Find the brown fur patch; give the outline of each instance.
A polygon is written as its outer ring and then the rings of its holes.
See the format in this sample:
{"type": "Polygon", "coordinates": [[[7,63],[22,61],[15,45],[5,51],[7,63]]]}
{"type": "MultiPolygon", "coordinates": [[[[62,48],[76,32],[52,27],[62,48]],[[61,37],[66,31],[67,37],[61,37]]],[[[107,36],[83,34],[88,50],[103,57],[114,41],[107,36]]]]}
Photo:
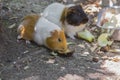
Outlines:
{"type": "Polygon", "coordinates": [[[65,51],[67,49],[67,45],[66,38],[64,32],[65,31],[59,31],[55,30],[54,32],[51,32],[51,37],[48,37],[46,40],[46,41],[48,48],[49,48],[55,51],[65,51]]]}
{"type": "Polygon", "coordinates": [[[63,24],[64,24],[67,12],[67,8],[65,8],[62,13],[60,20],[62,23],[63,24]]]}
{"type": "Polygon", "coordinates": [[[23,21],[21,25],[24,25],[19,29],[20,35],[23,39],[29,40],[33,40],[34,28],[36,23],[40,16],[36,14],[32,14],[25,16],[23,19],[23,21]]]}

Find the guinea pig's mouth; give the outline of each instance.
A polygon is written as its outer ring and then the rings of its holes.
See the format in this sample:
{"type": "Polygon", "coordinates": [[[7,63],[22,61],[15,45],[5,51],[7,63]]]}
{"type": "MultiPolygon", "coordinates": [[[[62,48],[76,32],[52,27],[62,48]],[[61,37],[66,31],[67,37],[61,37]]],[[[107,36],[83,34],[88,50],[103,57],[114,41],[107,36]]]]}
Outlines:
{"type": "Polygon", "coordinates": [[[68,50],[58,50],[58,53],[63,53],[67,51],[68,50]]]}
{"type": "Polygon", "coordinates": [[[53,51],[58,52],[64,52],[68,49],[66,48],[54,48],[53,51]]]}
{"type": "Polygon", "coordinates": [[[75,51],[76,50],[71,50],[67,49],[67,50],[63,52],[59,51],[58,54],[58,56],[64,57],[68,57],[72,56],[75,51]]]}
{"type": "Polygon", "coordinates": [[[63,50],[54,50],[59,53],[63,53],[67,51],[67,49],[63,50]]]}

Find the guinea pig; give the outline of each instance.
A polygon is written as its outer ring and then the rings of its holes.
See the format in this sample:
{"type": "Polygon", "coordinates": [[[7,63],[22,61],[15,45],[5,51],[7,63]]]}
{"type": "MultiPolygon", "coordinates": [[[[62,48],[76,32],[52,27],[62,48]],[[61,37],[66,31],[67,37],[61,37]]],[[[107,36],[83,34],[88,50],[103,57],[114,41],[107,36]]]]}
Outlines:
{"type": "Polygon", "coordinates": [[[57,25],[49,21],[43,17],[36,14],[30,14],[32,15],[28,15],[25,17],[24,18],[22,22],[19,26],[17,32],[18,30],[19,36],[18,34],[18,39],[23,39],[33,41],[39,45],[41,45],[45,46],[53,51],[61,51],[65,52],[63,51],[67,50],[67,43],[65,35],[64,30],[63,30],[57,25]]]}
{"type": "Polygon", "coordinates": [[[59,3],[53,3],[49,5],[44,9],[44,10],[42,14],[45,18],[61,27],[64,29],[66,35],[73,39],[75,39],[76,33],[84,29],[85,25],[88,21],[88,18],[86,14],[81,6],[82,5],[78,5],[72,4],[66,5],[59,3]]]}

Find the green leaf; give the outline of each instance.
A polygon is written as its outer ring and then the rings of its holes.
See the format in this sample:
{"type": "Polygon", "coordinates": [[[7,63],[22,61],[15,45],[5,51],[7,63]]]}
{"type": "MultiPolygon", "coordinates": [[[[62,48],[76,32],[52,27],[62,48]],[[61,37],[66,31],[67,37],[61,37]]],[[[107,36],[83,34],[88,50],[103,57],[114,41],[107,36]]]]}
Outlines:
{"type": "Polygon", "coordinates": [[[81,38],[86,40],[87,41],[92,42],[94,40],[94,36],[87,30],[79,32],[78,33],[78,38],[81,38]]]}
{"type": "Polygon", "coordinates": [[[67,42],[67,45],[75,45],[75,43],[73,42],[67,42]]]}
{"type": "Polygon", "coordinates": [[[57,56],[57,53],[56,53],[52,51],[51,54],[53,56],[57,56]]]}
{"type": "Polygon", "coordinates": [[[108,41],[108,38],[110,34],[106,33],[101,34],[98,38],[98,44],[100,47],[104,47],[108,45],[111,45],[113,41],[108,41]]]}

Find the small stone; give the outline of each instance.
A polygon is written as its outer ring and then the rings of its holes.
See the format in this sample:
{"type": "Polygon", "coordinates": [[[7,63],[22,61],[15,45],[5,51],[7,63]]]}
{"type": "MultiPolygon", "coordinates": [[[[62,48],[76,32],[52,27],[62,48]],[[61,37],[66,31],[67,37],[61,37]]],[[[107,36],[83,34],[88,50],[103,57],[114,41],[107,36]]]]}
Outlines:
{"type": "Polygon", "coordinates": [[[30,67],[28,66],[26,66],[25,65],[24,70],[26,70],[30,67]]]}
{"type": "Polygon", "coordinates": [[[81,56],[87,56],[91,53],[87,52],[83,52],[85,53],[81,54],[81,56]]]}
{"type": "Polygon", "coordinates": [[[99,57],[93,57],[92,61],[97,62],[99,61],[99,57]]]}
{"type": "Polygon", "coordinates": [[[22,52],[25,54],[29,52],[27,49],[26,51],[22,52]]]}
{"type": "Polygon", "coordinates": [[[46,63],[49,63],[54,64],[55,63],[55,59],[48,59],[50,60],[46,61],[46,63]]]}
{"type": "Polygon", "coordinates": [[[66,67],[61,67],[61,70],[64,70],[65,68],[66,67]]]}

